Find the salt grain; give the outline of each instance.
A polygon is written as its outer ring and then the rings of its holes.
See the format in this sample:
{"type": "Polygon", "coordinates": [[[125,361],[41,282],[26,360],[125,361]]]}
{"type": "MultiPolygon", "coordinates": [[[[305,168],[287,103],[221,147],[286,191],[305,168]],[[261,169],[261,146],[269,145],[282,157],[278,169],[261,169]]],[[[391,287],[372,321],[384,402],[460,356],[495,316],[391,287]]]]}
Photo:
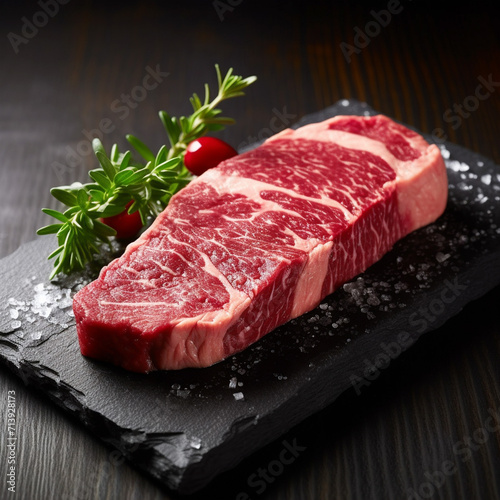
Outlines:
{"type": "Polygon", "coordinates": [[[190,444],[192,448],[196,449],[200,449],[201,447],[201,441],[199,438],[195,437],[194,436],[191,440],[190,444]]]}
{"type": "Polygon", "coordinates": [[[441,263],[445,261],[449,258],[450,258],[450,254],[443,254],[442,252],[438,252],[435,257],[438,262],[441,263]]]}
{"type": "Polygon", "coordinates": [[[447,162],[447,167],[456,172],[464,172],[469,170],[469,165],[463,162],[460,162],[456,160],[452,160],[447,162]]]}
{"type": "Polygon", "coordinates": [[[481,176],[481,180],[484,184],[489,185],[491,184],[492,176],[488,174],[486,175],[481,176]]]}
{"type": "Polygon", "coordinates": [[[443,145],[440,145],[441,154],[444,159],[446,159],[450,158],[450,151],[446,149],[447,148],[443,145]]]}

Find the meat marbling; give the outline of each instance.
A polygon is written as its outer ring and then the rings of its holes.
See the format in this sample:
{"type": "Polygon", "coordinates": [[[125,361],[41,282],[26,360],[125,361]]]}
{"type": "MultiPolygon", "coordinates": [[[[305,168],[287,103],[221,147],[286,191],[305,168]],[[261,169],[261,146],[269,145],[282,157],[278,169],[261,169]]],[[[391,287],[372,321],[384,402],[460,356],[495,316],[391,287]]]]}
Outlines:
{"type": "Polygon", "coordinates": [[[98,279],[82,289],[74,297],[74,310],[82,355],[107,361],[136,372],[209,366],[245,348],[278,326],[316,307],[324,297],[380,259],[398,240],[410,232],[435,220],[444,210],[447,198],[447,179],[444,163],[438,147],[427,143],[423,137],[382,115],[369,117],[341,116],[294,130],[288,129],[269,139],[260,147],[228,160],[194,180],[173,198],[166,209],[140,238],[128,246],[124,254],[102,270],[98,279]]]}

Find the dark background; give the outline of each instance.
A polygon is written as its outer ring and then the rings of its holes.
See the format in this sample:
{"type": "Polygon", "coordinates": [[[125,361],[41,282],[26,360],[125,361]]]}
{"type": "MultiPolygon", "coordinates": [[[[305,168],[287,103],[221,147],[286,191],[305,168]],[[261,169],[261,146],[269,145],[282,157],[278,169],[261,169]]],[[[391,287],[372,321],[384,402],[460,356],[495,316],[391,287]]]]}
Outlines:
{"type": "MultiPolygon", "coordinates": [[[[48,192],[51,186],[86,180],[88,169],[96,167],[87,136],[101,135],[107,150],[115,142],[124,147],[127,132],[142,138],[154,150],[166,140],[157,112],[162,108],[173,115],[190,113],[189,95],[203,92],[203,83],[215,84],[214,63],[219,63],[223,71],[232,66],[237,74],[259,76],[245,96],[223,104],[225,114],[236,118],[238,123],[218,135],[236,147],[270,134],[341,99],[357,99],[440,140],[446,138],[500,163],[500,10],[495,2],[330,2],[194,1],[178,2],[126,1],[119,4],[72,0],[63,5],[50,1],[0,4],[0,257],[6,256],[25,242],[34,239],[36,229],[49,221],[39,210],[42,206],[58,207],[48,192]],[[134,88],[141,85],[149,67],[167,73],[157,87],[145,93],[134,88]],[[383,27],[374,24],[374,14],[397,6],[383,27]],[[474,99],[481,79],[493,81],[489,91],[474,99]],[[357,48],[348,61],[342,49],[344,43],[357,48]],[[138,97],[124,107],[123,93],[138,97]],[[44,3],[53,15],[40,15],[44,3]],[[373,35],[363,40],[360,31],[373,35]],[[30,31],[29,22],[40,24],[30,31]]],[[[498,287],[436,332],[431,333],[389,367],[360,397],[350,393],[217,479],[195,498],[235,499],[240,491],[258,499],[500,498],[500,431],[481,434],[491,409],[500,410],[500,328],[498,320],[498,287]],[[306,449],[262,492],[248,486],[247,477],[279,458],[284,438],[306,449]],[[445,470],[449,460],[455,463],[453,470],[445,470]]],[[[176,498],[173,494],[136,472],[56,407],[1,367],[0,394],[3,406],[8,390],[16,390],[18,417],[18,477],[16,498],[44,499],[61,498],[176,498]]],[[[4,481],[5,432],[0,428],[0,470],[4,481]]],[[[8,491],[6,485],[0,484],[0,498],[8,491]]]]}

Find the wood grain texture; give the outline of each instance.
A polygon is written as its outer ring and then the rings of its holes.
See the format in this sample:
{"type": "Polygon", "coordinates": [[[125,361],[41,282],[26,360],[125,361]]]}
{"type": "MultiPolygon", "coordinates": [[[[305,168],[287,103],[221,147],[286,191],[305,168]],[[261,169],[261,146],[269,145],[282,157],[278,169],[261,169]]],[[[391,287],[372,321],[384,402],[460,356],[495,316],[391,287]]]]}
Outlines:
{"type": "MultiPolygon", "coordinates": [[[[86,179],[88,169],[95,167],[86,136],[108,117],[114,130],[101,134],[108,150],[113,141],[125,146],[124,135],[132,132],[157,148],[165,139],[156,111],[164,108],[174,115],[190,113],[186,98],[206,81],[215,83],[213,63],[245,75],[256,74],[260,78],[243,99],[226,103],[225,113],[238,118],[238,124],[219,135],[234,145],[268,136],[270,128],[283,128],[303,116],[346,98],[364,100],[382,112],[428,133],[441,127],[448,139],[500,162],[500,62],[499,11],[494,2],[403,2],[384,28],[347,61],[340,46],[343,42],[353,45],[357,27],[363,32],[375,13],[388,8],[389,2],[278,2],[244,1],[225,11],[222,22],[212,2],[192,1],[179,3],[124,1],[115,9],[98,2],[70,2],[15,51],[7,34],[21,34],[24,16],[30,20],[42,7],[33,1],[2,8],[0,19],[0,257],[35,237],[35,230],[48,221],[39,208],[57,206],[48,193],[52,186],[86,179]],[[170,74],[128,111],[114,112],[113,103],[140,86],[149,66],[170,74]],[[493,81],[488,98],[473,100],[481,79],[493,81]]],[[[396,360],[359,397],[353,391],[215,480],[212,486],[192,498],[250,498],[288,500],[309,499],[500,498],[500,430],[494,428],[489,411],[500,411],[500,328],[498,320],[498,287],[396,360]],[[285,441],[303,448],[294,461],[269,481],[254,482],[260,471],[276,466],[285,441]]],[[[8,390],[16,390],[18,437],[18,475],[16,499],[173,499],[177,497],[141,475],[50,402],[2,367],[0,382],[2,413],[0,436],[0,473],[6,472],[4,409],[8,390]]],[[[2,478],[0,498],[8,491],[2,478]]]]}

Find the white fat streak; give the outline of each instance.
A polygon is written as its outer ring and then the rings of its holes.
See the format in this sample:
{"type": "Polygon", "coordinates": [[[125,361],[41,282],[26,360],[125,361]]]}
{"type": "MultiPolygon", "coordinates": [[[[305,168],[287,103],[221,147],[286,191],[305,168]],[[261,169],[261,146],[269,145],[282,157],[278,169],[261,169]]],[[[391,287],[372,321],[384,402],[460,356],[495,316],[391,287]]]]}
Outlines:
{"type": "MultiPolygon", "coordinates": [[[[352,133],[340,130],[329,129],[329,124],[338,120],[338,116],[321,123],[321,129],[317,123],[306,125],[296,130],[286,130],[268,139],[266,143],[271,141],[289,136],[293,136],[294,139],[301,138],[330,143],[335,143],[339,145],[353,150],[366,151],[380,157],[390,165],[396,173],[398,180],[412,176],[414,172],[418,167],[419,162],[414,160],[404,161],[398,159],[387,149],[386,144],[378,140],[352,133]]],[[[419,151],[425,156],[425,151],[435,146],[429,146],[421,136],[418,135],[414,137],[405,137],[411,147],[419,151]]]]}
{"type": "MultiPolygon", "coordinates": [[[[189,244],[185,242],[181,242],[169,235],[168,238],[169,240],[183,245],[189,247],[203,258],[204,262],[204,271],[216,278],[220,281],[228,293],[229,295],[228,307],[220,310],[206,313],[200,316],[200,321],[216,323],[223,320],[228,316],[234,320],[237,320],[233,316],[243,303],[244,304],[250,302],[249,296],[243,292],[235,289],[221,272],[211,261],[208,255],[189,244]]],[[[185,318],[179,321],[191,320],[193,318],[185,318]]],[[[193,265],[187,261],[190,265],[193,265]]]]}
{"type": "MultiPolygon", "coordinates": [[[[321,298],[322,285],[327,275],[329,259],[333,242],[324,243],[317,238],[303,239],[287,227],[284,232],[292,236],[294,240],[294,247],[307,252],[308,258],[297,284],[294,296],[291,317],[296,317],[315,307],[321,298]]],[[[301,216],[297,212],[285,209],[275,201],[262,199],[260,193],[265,190],[270,190],[286,193],[292,197],[324,204],[341,210],[349,221],[354,218],[352,213],[336,201],[326,198],[317,199],[301,195],[288,189],[274,186],[261,181],[233,176],[222,175],[217,169],[210,172],[214,179],[204,179],[216,187],[220,195],[230,192],[237,192],[260,204],[261,208],[253,213],[250,220],[268,211],[275,211],[296,216],[301,216]]]]}
{"type": "Polygon", "coordinates": [[[384,143],[368,137],[340,130],[330,129],[328,127],[330,123],[335,121],[335,118],[321,123],[324,128],[320,128],[318,123],[306,125],[296,130],[290,130],[287,135],[282,132],[282,137],[278,134],[267,139],[266,143],[285,137],[289,135],[295,139],[300,138],[339,145],[339,146],[355,150],[366,151],[374,154],[383,158],[389,165],[393,166],[398,160],[389,152],[384,143]]]}
{"type": "MultiPolygon", "coordinates": [[[[167,266],[166,266],[158,261],[153,259],[152,258],[152,262],[156,265],[162,270],[172,275],[173,276],[179,276],[179,273],[177,273],[167,266]]],[[[179,255],[182,259],[182,256],[178,254],[176,255],[179,255]]]]}
{"type": "Polygon", "coordinates": [[[296,214],[296,212],[287,210],[282,207],[277,203],[270,200],[263,200],[259,194],[263,191],[269,191],[280,192],[294,198],[320,204],[338,209],[342,212],[348,221],[352,220],[354,216],[349,210],[337,201],[323,196],[319,198],[314,198],[300,194],[291,189],[277,186],[273,184],[253,179],[242,177],[235,175],[225,175],[218,169],[211,169],[204,173],[202,178],[204,182],[214,187],[220,195],[231,193],[236,193],[241,194],[247,197],[251,200],[260,203],[262,207],[261,213],[268,210],[272,210],[282,212],[296,214]]]}

